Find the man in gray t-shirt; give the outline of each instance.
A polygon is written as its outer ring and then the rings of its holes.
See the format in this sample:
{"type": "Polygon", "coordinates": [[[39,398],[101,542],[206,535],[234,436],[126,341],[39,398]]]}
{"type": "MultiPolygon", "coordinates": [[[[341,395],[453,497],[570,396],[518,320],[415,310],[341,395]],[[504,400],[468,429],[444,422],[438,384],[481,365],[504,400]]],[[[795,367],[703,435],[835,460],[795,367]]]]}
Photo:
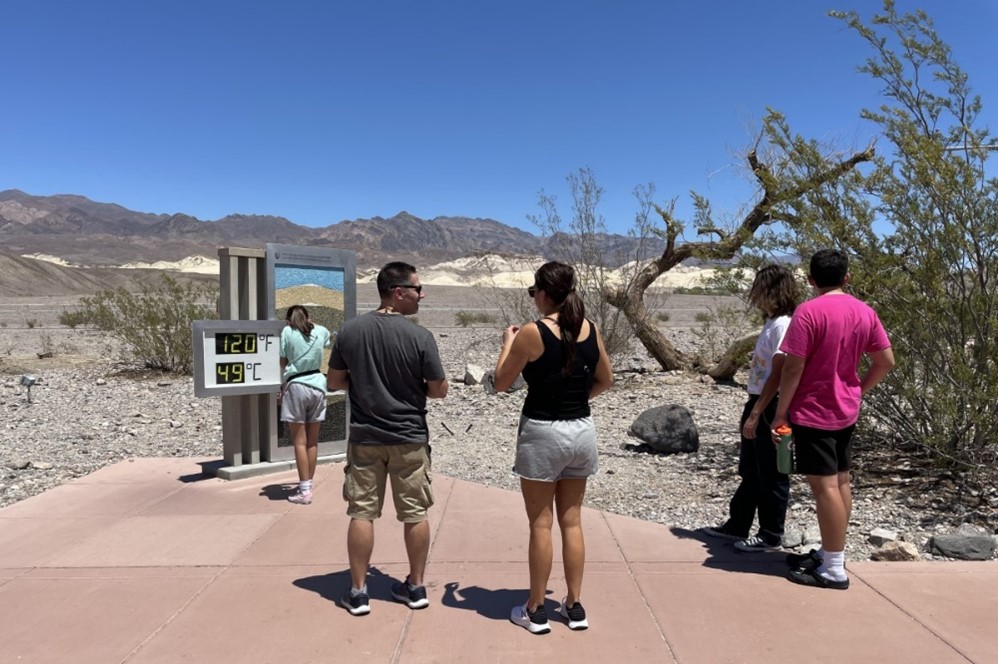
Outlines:
{"type": "Polygon", "coordinates": [[[427,512],[433,501],[430,479],[429,435],[426,420],[426,398],[444,398],[449,388],[432,333],[403,317],[417,313],[423,292],[415,267],[396,261],[381,269],[377,281],[381,307],[345,323],[339,332],[329,360],[328,389],[349,391],[351,417],[343,493],[349,505],[348,551],[353,585],[339,601],[352,615],[364,615],[370,611],[365,581],[373,550],[374,520],[381,516],[387,478],[391,477],[392,493],[398,519],[404,523],[404,537],[410,565],[408,578],[391,586],[392,597],[414,609],[428,607],[423,578],[430,540],[427,512]]]}

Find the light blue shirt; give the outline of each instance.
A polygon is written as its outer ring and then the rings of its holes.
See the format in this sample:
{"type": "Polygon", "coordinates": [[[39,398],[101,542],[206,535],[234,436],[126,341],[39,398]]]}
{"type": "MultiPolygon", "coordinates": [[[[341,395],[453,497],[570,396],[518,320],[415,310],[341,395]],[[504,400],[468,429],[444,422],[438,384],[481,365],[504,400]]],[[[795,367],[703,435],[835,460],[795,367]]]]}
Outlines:
{"type": "Polygon", "coordinates": [[[327,328],[320,325],[314,325],[310,336],[306,338],[299,332],[290,326],[284,327],[281,334],[280,349],[280,357],[287,358],[288,362],[283,376],[285,381],[291,376],[307,371],[318,370],[321,372],[295,378],[291,381],[301,383],[326,392],[326,376],[321,373],[323,357],[323,349],[330,346],[330,334],[327,328]]]}

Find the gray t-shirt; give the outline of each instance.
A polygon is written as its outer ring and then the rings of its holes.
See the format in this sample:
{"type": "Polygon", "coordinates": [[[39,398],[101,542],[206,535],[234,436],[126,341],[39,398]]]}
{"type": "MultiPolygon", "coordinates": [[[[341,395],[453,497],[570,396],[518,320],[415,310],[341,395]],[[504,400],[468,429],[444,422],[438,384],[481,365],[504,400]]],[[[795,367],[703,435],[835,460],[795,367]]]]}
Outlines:
{"type": "Polygon", "coordinates": [[[351,414],[349,442],[357,444],[387,445],[428,442],[428,428],[426,422],[426,382],[442,380],[446,378],[433,334],[399,315],[388,315],[371,312],[345,322],[340,330],[330,356],[329,368],[349,371],[350,384],[349,391],[351,414]]]}

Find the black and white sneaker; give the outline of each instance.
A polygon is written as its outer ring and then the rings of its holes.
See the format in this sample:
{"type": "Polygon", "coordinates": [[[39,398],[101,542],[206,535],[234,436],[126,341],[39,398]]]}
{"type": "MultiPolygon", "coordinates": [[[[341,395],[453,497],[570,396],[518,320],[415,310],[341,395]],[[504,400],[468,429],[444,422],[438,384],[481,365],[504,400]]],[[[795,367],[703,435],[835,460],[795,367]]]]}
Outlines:
{"type": "Polygon", "coordinates": [[[405,604],[411,609],[420,609],[428,607],[429,605],[425,586],[411,586],[407,577],[403,582],[394,583],[391,587],[391,593],[394,599],[405,604]]]}
{"type": "Polygon", "coordinates": [[[515,606],[512,610],[510,617],[511,622],[524,628],[534,634],[542,634],[550,632],[550,627],[547,617],[545,608],[542,604],[532,613],[528,611],[527,604],[515,606]]]}
{"type": "Polygon", "coordinates": [[[782,549],[781,542],[771,543],[758,536],[752,536],[745,539],[735,542],[734,547],[739,550],[747,552],[768,551],[778,551],[782,549]]]}
{"type": "Polygon", "coordinates": [[[358,616],[365,615],[370,613],[369,597],[366,593],[352,594],[351,589],[348,588],[340,599],[339,603],[353,615],[358,616]]]}
{"type": "Polygon", "coordinates": [[[573,606],[569,607],[566,604],[568,598],[564,598],[557,611],[568,621],[568,627],[573,630],[584,630],[588,628],[588,623],[585,610],[580,602],[576,601],[573,606]]]}

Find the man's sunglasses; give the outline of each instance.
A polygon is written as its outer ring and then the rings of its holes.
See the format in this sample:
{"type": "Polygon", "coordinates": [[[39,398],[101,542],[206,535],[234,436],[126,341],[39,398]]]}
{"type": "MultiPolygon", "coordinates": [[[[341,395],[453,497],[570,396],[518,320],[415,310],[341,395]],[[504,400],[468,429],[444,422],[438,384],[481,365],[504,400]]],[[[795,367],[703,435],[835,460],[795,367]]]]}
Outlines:
{"type": "Polygon", "coordinates": [[[531,286],[527,288],[528,295],[531,297],[535,296],[538,289],[536,286],[531,286]]]}
{"type": "Polygon", "coordinates": [[[415,290],[417,294],[421,294],[422,290],[422,285],[402,284],[398,284],[393,286],[393,288],[410,288],[415,290]]]}

